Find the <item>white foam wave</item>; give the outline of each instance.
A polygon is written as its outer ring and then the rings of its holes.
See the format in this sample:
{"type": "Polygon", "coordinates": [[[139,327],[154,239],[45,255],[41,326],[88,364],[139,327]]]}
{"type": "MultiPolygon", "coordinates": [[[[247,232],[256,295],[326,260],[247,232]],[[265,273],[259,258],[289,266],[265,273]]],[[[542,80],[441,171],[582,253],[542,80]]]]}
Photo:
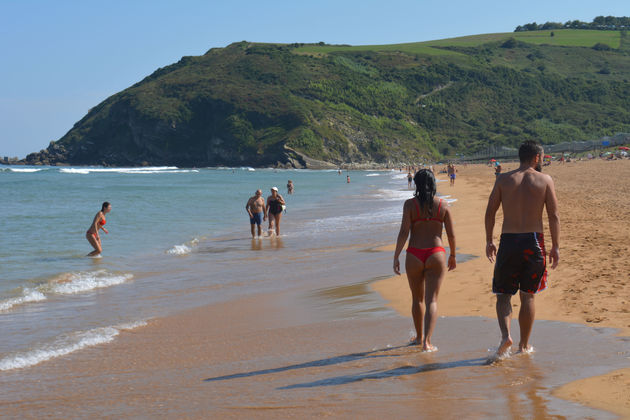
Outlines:
{"type": "Polygon", "coordinates": [[[146,321],[139,321],[133,323],[97,328],[86,331],[82,331],[58,337],[53,342],[41,345],[39,348],[27,351],[15,353],[0,359],[0,371],[3,371],[30,367],[51,359],[63,356],[88,347],[106,343],[113,341],[115,337],[119,335],[120,331],[134,329],[146,325],[146,321]]]}
{"type": "Polygon", "coordinates": [[[189,247],[184,244],[180,245],[176,245],[167,251],[168,254],[175,255],[183,255],[188,254],[192,252],[192,248],[189,247]]]}
{"type": "Polygon", "coordinates": [[[185,255],[191,253],[193,249],[193,247],[197,246],[199,242],[199,238],[194,238],[194,239],[187,243],[178,245],[175,245],[170,249],[165,252],[172,255],[185,255]]]}
{"type": "Polygon", "coordinates": [[[375,173],[372,173],[364,175],[368,177],[381,176],[381,174],[375,173]]]}
{"type": "Polygon", "coordinates": [[[27,288],[26,287],[23,291],[21,296],[13,298],[8,299],[4,301],[0,301],[0,312],[8,310],[15,306],[31,302],[36,302],[46,300],[46,296],[38,290],[27,288]]]}
{"type": "Polygon", "coordinates": [[[110,273],[104,269],[92,272],[84,272],[70,273],[62,276],[54,281],[47,287],[50,292],[58,294],[75,294],[101,288],[105,288],[123,283],[134,277],[130,274],[125,274],[119,275],[110,273]]]}
{"type": "Polygon", "coordinates": [[[372,196],[372,197],[386,201],[402,201],[413,197],[413,190],[396,190],[382,189],[378,189],[372,196]]]}
{"type": "Polygon", "coordinates": [[[385,209],[378,212],[369,212],[357,214],[331,217],[313,220],[307,223],[306,227],[308,232],[315,233],[360,230],[364,229],[366,223],[375,224],[386,224],[395,223],[399,221],[402,214],[402,205],[400,208],[392,209],[385,209]]]}
{"type": "Polygon", "coordinates": [[[8,170],[12,172],[23,173],[29,173],[38,172],[43,170],[43,168],[7,168],[8,170]]]}
{"type": "Polygon", "coordinates": [[[171,166],[165,166],[163,167],[151,167],[129,168],[64,168],[60,169],[60,173],[78,174],[101,173],[112,173],[135,174],[153,174],[176,173],[197,173],[200,171],[196,169],[181,169],[171,166]]]}
{"type": "Polygon", "coordinates": [[[392,180],[393,179],[407,179],[408,175],[405,173],[395,173],[391,175],[392,180]]]}

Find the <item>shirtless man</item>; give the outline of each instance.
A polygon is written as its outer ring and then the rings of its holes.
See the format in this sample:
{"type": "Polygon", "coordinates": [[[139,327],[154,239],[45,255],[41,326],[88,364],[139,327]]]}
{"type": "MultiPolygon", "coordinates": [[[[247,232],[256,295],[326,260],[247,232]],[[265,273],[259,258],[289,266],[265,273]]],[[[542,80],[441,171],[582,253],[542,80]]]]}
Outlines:
{"type": "Polygon", "coordinates": [[[447,165],[447,173],[450,180],[450,186],[454,186],[455,183],[456,173],[455,165],[451,163],[447,165]]]}
{"type": "Polygon", "coordinates": [[[559,238],[560,226],[557,201],[552,177],[541,173],[541,164],[544,156],[542,147],[534,141],[526,141],[520,146],[519,153],[520,165],[518,169],[497,176],[494,188],[490,195],[485,216],[486,243],[486,254],[491,263],[496,260],[493,281],[493,293],[497,295],[496,310],[502,339],[497,352],[497,356],[509,355],[513,342],[510,333],[510,324],[512,316],[511,297],[520,290],[521,307],[519,313],[520,339],[518,347],[519,352],[528,352],[532,350],[528,343],[535,317],[534,295],[546,288],[547,278],[542,216],[543,208],[546,208],[551,235],[552,247],[549,253],[550,268],[555,269],[559,261],[559,238]],[[498,251],[492,239],[496,213],[501,205],[504,213],[500,245],[498,251]]]}
{"type": "Polygon", "coordinates": [[[266,219],[266,215],[264,214],[265,202],[262,196],[262,190],[258,189],[255,193],[255,195],[249,198],[245,208],[248,213],[250,218],[251,232],[252,238],[256,237],[255,236],[255,225],[257,225],[258,237],[261,237],[262,233],[261,223],[266,219]]]}

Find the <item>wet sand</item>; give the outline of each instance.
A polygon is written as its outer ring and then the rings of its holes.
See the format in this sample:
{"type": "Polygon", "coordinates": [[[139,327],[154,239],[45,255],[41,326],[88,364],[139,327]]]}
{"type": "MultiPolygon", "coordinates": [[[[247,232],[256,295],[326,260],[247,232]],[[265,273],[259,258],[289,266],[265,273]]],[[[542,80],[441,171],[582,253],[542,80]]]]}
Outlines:
{"type": "Polygon", "coordinates": [[[307,418],[332,416],[336,418],[457,418],[521,418],[544,419],[552,417],[611,419],[615,416],[554,397],[551,390],[563,383],[618,367],[625,362],[617,353],[630,354],[630,345],[606,329],[595,330],[581,325],[541,321],[534,335],[546,343],[539,347],[540,354],[520,355],[493,365],[487,364],[487,344],[494,341],[493,320],[480,317],[440,318],[434,341],[442,347],[438,353],[425,353],[405,342],[411,326],[408,320],[385,308],[380,297],[361,284],[256,296],[188,311],[177,315],[151,321],[147,327],[122,333],[117,341],[45,363],[24,371],[7,372],[0,377],[0,412],[3,418],[44,417],[258,418],[307,418]],[[573,349],[567,358],[567,347],[573,349]]]}
{"type": "MultiPolygon", "coordinates": [[[[613,279],[594,276],[598,281],[561,271],[573,268],[571,246],[569,201],[580,194],[561,186],[564,178],[574,179],[592,163],[579,163],[550,170],[556,180],[565,230],[561,266],[552,275],[550,289],[539,296],[538,320],[532,336],[537,353],[517,356],[490,366],[485,361],[498,341],[493,298],[488,289],[492,265],[483,258],[472,258],[448,276],[440,298],[440,316],[434,340],[441,351],[426,354],[406,344],[413,325],[408,317],[408,289],[405,277],[348,281],[349,271],[328,271],[329,278],[303,282],[280,293],[246,296],[149,321],[146,327],[124,332],[114,341],[25,369],[3,372],[0,376],[0,416],[4,418],[46,417],[273,418],[307,418],[333,416],[337,418],[374,418],[411,416],[415,418],[551,418],[616,418],[612,414],[563,399],[568,398],[622,414],[623,404],[616,399],[627,396],[627,370],[630,342],[604,326],[623,327],[624,305],[614,306],[623,291],[607,307],[606,317],[593,328],[586,318],[605,313],[592,307],[586,291],[566,296],[566,289],[580,283],[594,292],[615,291],[613,279]],[[612,370],[617,373],[587,379],[612,370]]],[[[484,248],[483,210],[494,176],[488,167],[461,167],[456,187],[440,184],[443,195],[451,193],[459,200],[454,208],[460,254],[480,255],[484,248]],[[477,180],[489,184],[472,188],[468,182],[477,180]]],[[[358,244],[355,251],[391,265],[391,251],[363,253],[371,244],[358,244]]],[[[613,212],[613,218],[622,217],[629,207],[613,212]]],[[[605,263],[588,265],[585,269],[602,269],[605,263]]],[[[593,174],[603,170],[598,162],[593,162],[593,174]]],[[[592,255],[586,250],[584,262],[592,255]]],[[[619,260],[617,269],[625,270],[619,260]]]]}
{"type": "MultiPolygon", "coordinates": [[[[630,184],[625,180],[630,179],[630,161],[607,161],[595,160],[552,165],[543,169],[554,178],[558,197],[561,222],[561,258],[559,268],[550,271],[549,288],[537,296],[537,319],[555,320],[616,328],[620,330],[620,335],[630,335],[630,265],[627,261],[630,245],[630,184]]],[[[446,183],[439,183],[439,193],[456,196],[458,200],[453,209],[459,253],[470,253],[481,257],[459,265],[457,270],[448,274],[441,291],[439,312],[443,316],[481,315],[495,318],[494,297],[490,292],[493,265],[485,257],[485,237],[483,221],[487,199],[494,182],[493,170],[485,165],[470,165],[465,167],[460,166],[456,185],[452,188],[446,183]]],[[[630,369],[579,382],[580,392],[576,392],[576,385],[570,385],[557,391],[557,395],[574,399],[630,417],[630,395],[627,387],[630,369]]],[[[373,287],[401,314],[410,317],[410,296],[405,275],[376,282],[373,287]]],[[[495,228],[495,243],[499,241],[501,214],[500,210],[495,228]]],[[[503,164],[504,170],[516,169],[517,163],[503,164]]],[[[545,222],[547,247],[551,245],[549,231],[545,222]]],[[[382,249],[393,253],[393,245],[382,249]]]]}

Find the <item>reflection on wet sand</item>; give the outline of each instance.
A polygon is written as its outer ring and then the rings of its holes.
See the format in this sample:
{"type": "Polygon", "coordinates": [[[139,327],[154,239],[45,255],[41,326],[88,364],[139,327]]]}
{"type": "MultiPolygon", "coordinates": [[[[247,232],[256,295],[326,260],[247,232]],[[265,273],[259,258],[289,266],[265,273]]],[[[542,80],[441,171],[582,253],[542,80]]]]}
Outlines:
{"type": "Polygon", "coordinates": [[[278,250],[284,248],[284,242],[282,238],[274,235],[273,236],[261,238],[251,238],[251,251],[260,251],[264,249],[269,249],[278,250]]]}

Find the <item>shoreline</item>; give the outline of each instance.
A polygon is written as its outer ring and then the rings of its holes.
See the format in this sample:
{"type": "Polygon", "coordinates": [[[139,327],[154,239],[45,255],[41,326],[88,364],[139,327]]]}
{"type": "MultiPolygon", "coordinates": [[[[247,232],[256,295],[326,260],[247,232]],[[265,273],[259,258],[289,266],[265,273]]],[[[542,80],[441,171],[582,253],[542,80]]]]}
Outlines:
{"type": "MultiPolygon", "coordinates": [[[[573,163],[543,168],[554,180],[559,201],[561,224],[561,259],[557,270],[549,270],[549,287],[537,295],[536,319],[562,321],[596,327],[610,327],[618,330],[618,336],[630,336],[630,312],[624,307],[630,296],[616,296],[616,292],[627,290],[622,287],[617,289],[609,283],[611,265],[605,262],[597,264],[584,264],[584,260],[593,259],[597,254],[592,248],[606,250],[610,239],[605,235],[587,238],[591,249],[583,247],[584,224],[599,232],[601,224],[590,225],[591,220],[585,221],[583,211],[601,204],[598,195],[579,194],[581,190],[597,190],[599,184],[617,188],[609,192],[610,196],[628,200],[616,220],[607,219],[605,223],[623,228],[618,237],[630,237],[630,230],[624,221],[630,207],[630,196],[623,185],[614,181],[625,179],[624,173],[630,177],[630,162],[621,161],[617,162],[590,161],[573,163]],[[584,296],[572,280],[577,277],[592,290],[590,296],[584,296]],[[592,302],[599,296],[614,303],[616,307],[597,308],[592,302]],[[604,170],[611,164],[615,165],[617,170],[604,170]],[[582,267],[585,271],[579,272],[576,267],[582,267]],[[589,177],[594,171],[598,176],[589,177]]],[[[459,253],[471,254],[479,257],[462,263],[453,271],[448,273],[441,289],[439,304],[439,316],[484,316],[496,320],[495,299],[490,290],[493,266],[483,254],[485,245],[484,222],[485,206],[494,181],[492,169],[483,165],[468,165],[459,169],[456,185],[452,188],[446,183],[438,183],[438,193],[451,194],[459,200],[452,208],[459,253]]],[[[628,368],[566,385],[555,391],[555,395],[611,411],[623,416],[630,416],[630,398],[618,398],[622,392],[618,387],[623,383],[630,384],[630,368],[628,368]]],[[[372,286],[401,316],[410,317],[410,294],[405,274],[375,282],[372,286]]],[[[617,282],[623,286],[630,270],[626,266],[618,272],[617,282]]],[[[494,235],[496,240],[500,232],[502,214],[499,209],[494,235]]],[[[393,254],[395,244],[379,249],[393,254]]],[[[506,171],[515,169],[517,164],[506,164],[506,171]]],[[[602,209],[600,215],[605,214],[607,218],[615,215],[602,209]]],[[[518,310],[518,299],[513,299],[513,307],[518,310]]],[[[545,219],[545,232],[549,228],[545,219]]]]}

